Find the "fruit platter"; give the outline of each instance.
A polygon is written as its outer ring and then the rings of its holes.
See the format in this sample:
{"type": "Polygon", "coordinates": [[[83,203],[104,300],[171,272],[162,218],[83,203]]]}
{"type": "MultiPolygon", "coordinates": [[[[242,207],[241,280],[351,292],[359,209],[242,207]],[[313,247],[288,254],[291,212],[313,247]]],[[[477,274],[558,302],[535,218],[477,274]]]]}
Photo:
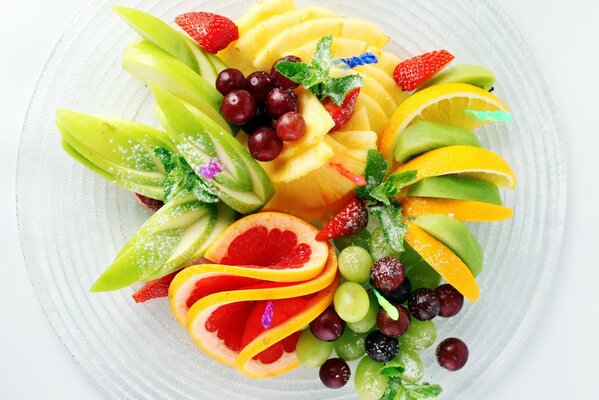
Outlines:
{"type": "MultiPolygon", "coordinates": [[[[70,279],[58,284],[73,293],[69,304],[82,312],[53,324],[77,359],[84,349],[86,367],[105,391],[115,398],[218,398],[235,395],[239,398],[357,398],[363,400],[409,400],[427,398],[469,398],[481,390],[474,383],[489,379],[522,335],[552,270],[540,261],[523,261],[544,252],[543,261],[556,257],[561,232],[563,172],[551,118],[543,114],[546,139],[530,156],[514,133],[533,136],[530,112],[544,112],[551,107],[530,110],[508,93],[514,88],[502,62],[465,51],[455,41],[431,40],[420,51],[406,50],[411,36],[389,34],[387,21],[336,3],[260,0],[244,3],[243,9],[187,1],[166,13],[141,5],[104,4],[102,14],[70,47],[84,46],[81,36],[93,38],[94,24],[110,24],[109,41],[98,41],[86,64],[100,63],[104,75],[118,76],[112,83],[91,69],[78,78],[68,99],[59,94],[52,102],[52,151],[68,174],[44,182],[64,222],[52,239],[60,256],[32,279],[36,288],[57,268],[70,279]],[[70,339],[80,323],[87,324],[85,340],[70,339]],[[538,214],[553,210],[558,218],[540,223],[538,214]],[[556,195],[551,206],[544,202],[549,194],[556,195]],[[507,268],[511,256],[521,264],[507,268]],[[78,96],[94,98],[92,107],[78,96]],[[536,289],[525,295],[517,293],[527,287],[536,289]],[[546,174],[559,177],[547,185],[546,174]],[[539,200],[529,196],[534,186],[539,200]]],[[[39,294],[42,304],[70,294],[45,288],[39,294]]],[[[22,234],[26,259],[29,240],[22,234]]],[[[29,189],[20,186],[19,199],[29,189]]]]}

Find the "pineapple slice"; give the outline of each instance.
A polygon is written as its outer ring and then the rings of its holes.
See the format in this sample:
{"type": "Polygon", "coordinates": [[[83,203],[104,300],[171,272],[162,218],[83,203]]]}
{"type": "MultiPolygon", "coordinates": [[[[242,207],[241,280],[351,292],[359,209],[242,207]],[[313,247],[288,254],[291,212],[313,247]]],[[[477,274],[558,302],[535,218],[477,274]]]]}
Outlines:
{"type": "Polygon", "coordinates": [[[355,174],[362,174],[365,168],[368,150],[376,148],[377,135],[371,131],[345,131],[329,134],[324,141],[334,150],[335,155],[322,166],[299,179],[285,183],[275,183],[276,193],[272,200],[267,204],[266,208],[290,212],[303,217],[310,215],[310,219],[316,217],[313,213],[317,210],[325,211],[331,206],[347,198],[355,188],[354,184],[339,173],[339,171],[330,164],[338,164],[355,174]],[[304,190],[307,186],[311,190],[304,190]]]}
{"type": "MultiPolygon", "coordinates": [[[[406,100],[410,93],[404,91],[400,88],[392,77],[392,74],[387,73],[383,66],[377,64],[372,65],[367,65],[354,68],[361,76],[368,76],[374,79],[392,98],[397,106],[398,106],[406,100]]],[[[379,57],[380,60],[383,57],[379,57]]]]}
{"type": "Polygon", "coordinates": [[[385,113],[388,118],[390,118],[398,107],[398,104],[394,100],[392,96],[387,91],[377,80],[368,75],[362,73],[358,73],[364,78],[364,84],[361,90],[361,94],[367,95],[376,101],[381,107],[385,113]]]}
{"type": "Polygon", "coordinates": [[[364,107],[367,111],[371,128],[375,132],[379,135],[381,134],[389,119],[385,113],[382,107],[371,97],[367,94],[363,93],[360,93],[356,106],[357,108],[364,107]]]}
{"type": "Polygon", "coordinates": [[[260,163],[267,174],[273,183],[281,183],[290,182],[298,179],[321,167],[334,156],[334,152],[331,146],[324,141],[306,149],[292,158],[287,160],[283,160],[279,158],[269,162],[264,163],[260,163]]]}
{"type": "Polygon", "coordinates": [[[395,55],[388,52],[384,51],[380,53],[379,62],[377,65],[379,67],[387,74],[392,77],[394,71],[396,67],[402,60],[395,55]]]}
{"type": "Polygon", "coordinates": [[[282,32],[271,39],[268,43],[256,56],[253,65],[260,69],[269,69],[276,60],[285,54],[291,49],[299,47],[308,42],[317,40],[328,34],[338,37],[361,40],[365,41],[369,47],[381,48],[389,41],[389,37],[382,32],[376,25],[362,20],[350,18],[339,19],[337,18],[324,18],[301,23],[282,32]]]}
{"type": "MultiPolygon", "coordinates": [[[[247,31],[258,25],[269,18],[295,9],[294,0],[260,0],[236,21],[239,32],[240,38],[244,37],[247,31]]],[[[238,52],[234,51],[234,46],[236,41],[225,49],[218,53],[219,58],[228,65],[239,69],[246,74],[253,71],[253,67],[250,59],[243,58],[238,52]]]]}
{"type": "MultiPolygon", "coordinates": [[[[363,53],[367,51],[371,51],[378,56],[380,50],[374,48],[370,48],[369,44],[365,41],[340,37],[335,37],[331,48],[332,58],[351,57],[363,53]]],[[[318,40],[314,40],[287,52],[287,54],[295,55],[301,58],[307,63],[311,62],[317,45],[318,40]]]]}
{"type": "Polygon", "coordinates": [[[371,129],[368,117],[368,113],[364,107],[360,107],[355,109],[354,113],[347,123],[341,128],[341,131],[370,131],[371,129]]]}

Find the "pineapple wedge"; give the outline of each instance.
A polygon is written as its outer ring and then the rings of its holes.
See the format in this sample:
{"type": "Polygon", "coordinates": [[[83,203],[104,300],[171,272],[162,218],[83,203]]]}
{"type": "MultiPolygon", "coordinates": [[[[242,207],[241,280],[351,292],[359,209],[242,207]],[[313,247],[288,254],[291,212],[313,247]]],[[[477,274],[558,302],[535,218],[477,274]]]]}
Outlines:
{"type": "MultiPolygon", "coordinates": [[[[375,48],[370,48],[369,44],[365,41],[340,37],[336,37],[333,41],[331,49],[332,58],[351,57],[363,53],[367,51],[371,51],[378,56],[381,51],[375,48]]],[[[300,57],[304,62],[309,63],[312,59],[317,45],[318,39],[304,44],[297,48],[288,51],[288,53],[300,57]]]]}
{"type": "MultiPolygon", "coordinates": [[[[397,106],[398,106],[406,100],[409,95],[409,92],[404,92],[397,84],[393,78],[391,73],[386,72],[383,66],[379,64],[372,65],[366,65],[355,68],[358,73],[363,76],[368,76],[376,81],[394,101],[397,106]]],[[[380,61],[383,57],[382,56],[378,56],[380,61]]]]}
{"type": "Polygon", "coordinates": [[[360,107],[355,109],[354,113],[347,123],[341,128],[341,131],[370,131],[371,129],[368,117],[368,113],[364,107],[360,107]]]}
{"type": "Polygon", "coordinates": [[[382,108],[379,103],[367,94],[365,93],[360,93],[356,106],[357,108],[364,107],[367,111],[371,128],[375,132],[380,135],[385,127],[389,119],[382,108]]]}

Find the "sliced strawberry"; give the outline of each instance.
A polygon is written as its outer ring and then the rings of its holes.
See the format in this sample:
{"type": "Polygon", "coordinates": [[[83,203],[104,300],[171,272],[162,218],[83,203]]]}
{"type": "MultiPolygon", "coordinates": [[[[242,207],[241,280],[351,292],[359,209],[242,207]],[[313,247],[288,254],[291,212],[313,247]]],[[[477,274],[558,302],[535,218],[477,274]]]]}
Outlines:
{"type": "Polygon", "coordinates": [[[238,28],[232,20],[220,15],[204,12],[188,12],[180,15],[176,17],[175,22],[205,51],[214,54],[221,50],[225,49],[229,44],[239,38],[239,33],[238,28]]]}
{"type": "Polygon", "coordinates": [[[316,239],[320,241],[324,241],[337,238],[355,233],[366,227],[368,222],[368,212],[366,207],[362,201],[357,197],[355,197],[316,235],[316,239]]]}
{"type": "Polygon", "coordinates": [[[358,88],[353,90],[347,94],[342,105],[340,106],[336,104],[328,98],[323,101],[323,104],[325,108],[329,113],[335,122],[335,126],[331,129],[330,133],[338,130],[346,124],[354,113],[355,106],[357,102],[360,91],[360,88],[358,88]]]}
{"type": "Polygon", "coordinates": [[[136,303],[142,303],[155,298],[166,297],[168,296],[168,290],[171,283],[178,271],[170,274],[157,279],[146,282],[143,287],[136,292],[132,296],[136,303]]]}
{"type": "Polygon", "coordinates": [[[393,78],[404,91],[412,91],[427,81],[441,70],[455,58],[452,54],[445,50],[426,53],[404,61],[398,64],[394,71],[393,78]]]}
{"type": "Polygon", "coordinates": [[[137,193],[135,193],[135,195],[140,202],[142,204],[148,208],[149,210],[154,212],[159,210],[164,204],[164,202],[163,201],[150,198],[137,193]]]}

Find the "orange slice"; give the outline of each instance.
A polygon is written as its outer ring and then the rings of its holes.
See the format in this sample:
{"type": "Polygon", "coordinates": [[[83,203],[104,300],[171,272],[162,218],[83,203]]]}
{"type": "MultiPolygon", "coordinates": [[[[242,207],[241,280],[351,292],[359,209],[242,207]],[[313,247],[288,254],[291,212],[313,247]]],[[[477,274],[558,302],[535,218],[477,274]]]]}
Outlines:
{"type": "Polygon", "coordinates": [[[403,209],[403,215],[410,217],[417,217],[422,215],[441,214],[449,216],[462,221],[477,222],[488,222],[506,220],[513,217],[513,210],[507,207],[481,202],[460,200],[429,198],[413,197],[399,199],[403,209]]]}
{"type": "Polygon", "coordinates": [[[269,284],[264,281],[270,281],[270,270],[214,264],[205,264],[189,267],[181,271],[172,282],[169,288],[169,303],[174,316],[182,326],[187,327],[187,314],[192,305],[201,298],[217,293],[223,292],[223,298],[239,301],[280,299],[301,296],[319,291],[330,285],[334,280],[337,269],[337,262],[334,250],[330,248],[328,261],[321,273],[313,279],[301,282],[269,284]],[[253,288],[247,288],[261,283],[266,284],[253,288]]]}
{"type": "Polygon", "coordinates": [[[395,172],[399,173],[411,170],[417,171],[417,177],[415,182],[425,178],[450,174],[463,174],[492,182],[499,186],[514,189],[517,183],[516,176],[507,162],[497,154],[489,150],[476,147],[460,145],[445,147],[430,151],[418,157],[399,167],[395,172]]]}
{"type": "Polygon", "coordinates": [[[480,295],[480,289],[472,273],[459,257],[454,254],[451,250],[439,241],[412,222],[406,221],[408,229],[405,239],[408,244],[434,269],[450,284],[453,286],[469,300],[473,302],[477,301],[480,295]]]}
{"type": "Polygon", "coordinates": [[[387,124],[381,135],[379,150],[391,164],[393,157],[393,150],[400,134],[413,123],[419,120],[425,120],[438,121],[472,130],[484,125],[490,121],[479,121],[466,114],[464,110],[491,111],[509,111],[507,107],[494,95],[480,88],[468,84],[452,83],[436,85],[411,95],[408,99],[399,106],[387,124]]]}
{"type": "Polygon", "coordinates": [[[204,257],[213,262],[219,264],[233,265],[265,270],[268,274],[269,280],[279,282],[293,282],[309,280],[320,274],[327,260],[329,253],[327,244],[314,240],[318,230],[303,220],[288,214],[273,212],[263,212],[244,217],[228,227],[205,253],[204,257]]]}

